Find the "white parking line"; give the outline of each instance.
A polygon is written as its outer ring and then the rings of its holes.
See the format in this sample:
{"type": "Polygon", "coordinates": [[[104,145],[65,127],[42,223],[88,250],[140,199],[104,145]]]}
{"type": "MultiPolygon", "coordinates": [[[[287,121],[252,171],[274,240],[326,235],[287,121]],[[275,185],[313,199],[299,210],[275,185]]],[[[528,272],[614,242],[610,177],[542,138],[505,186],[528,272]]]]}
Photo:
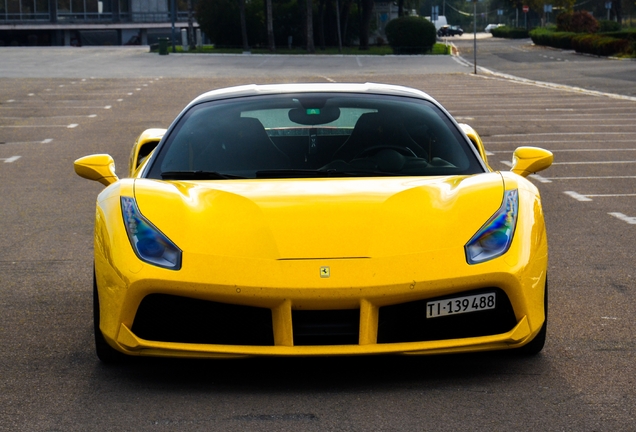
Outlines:
{"type": "Polygon", "coordinates": [[[636,179],[636,176],[582,176],[578,177],[549,177],[545,180],[555,181],[553,180],[586,180],[609,179],[636,179]]]}
{"type": "Polygon", "coordinates": [[[636,197],[636,194],[587,194],[586,197],[601,197],[599,198],[608,197],[636,197]]]}
{"type": "MultiPolygon", "coordinates": [[[[112,105],[108,105],[104,106],[66,106],[60,107],[63,109],[103,109],[108,110],[112,108],[112,105]]],[[[29,107],[23,107],[26,109],[29,107]]]]}
{"type": "Polygon", "coordinates": [[[578,192],[570,191],[564,191],[565,194],[579,201],[592,201],[592,199],[588,198],[589,197],[576,193],[578,192]]]}
{"type": "MultiPolygon", "coordinates": [[[[536,145],[539,144],[543,145],[548,144],[564,144],[564,140],[547,141],[549,140],[541,140],[519,141],[515,140],[514,145],[518,146],[522,144],[536,145]]],[[[504,144],[509,145],[511,144],[509,140],[495,142],[484,140],[485,146],[504,144]]],[[[599,143],[605,141],[599,140],[577,140],[576,144],[589,143],[599,143]]],[[[634,139],[629,140],[612,140],[612,143],[634,143],[634,139]]],[[[566,150],[558,150],[561,151],[568,151],[566,150]]]]}
{"type": "Polygon", "coordinates": [[[594,135],[601,135],[605,136],[610,135],[627,135],[627,132],[547,132],[545,133],[528,133],[506,134],[500,134],[490,135],[490,137],[505,137],[528,136],[558,136],[581,135],[591,136],[594,135]]]}
{"type": "Polygon", "coordinates": [[[4,160],[4,163],[11,163],[21,158],[21,156],[11,156],[13,157],[5,158],[0,158],[0,160],[4,160]]]}
{"type": "Polygon", "coordinates": [[[549,183],[553,182],[549,179],[547,178],[545,178],[537,174],[531,174],[530,177],[542,183],[549,183]]]}
{"type": "MultiPolygon", "coordinates": [[[[581,161],[577,162],[556,162],[552,163],[553,167],[555,165],[586,165],[609,164],[629,164],[636,163],[636,161],[581,161]]],[[[507,166],[511,167],[512,165],[511,161],[506,161],[502,160],[501,163],[507,166]]]]}
{"type": "Polygon", "coordinates": [[[636,194],[580,194],[574,191],[564,191],[565,194],[579,201],[592,201],[592,198],[600,198],[629,197],[636,197],[636,194]]]}
{"type": "MultiPolygon", "coordinates": [[[[597,152],[628,151],[636,151],[636,148],[616,149],[604,149],[598,148],[600,149],[550,149],[550,151],[554,153],[557,152],[597,152]]],[[[512,150],[493,150],[488,153],[512,153],[512,150]]],[[[563,143],[561,140],[559,143],[563,143]]]]}
{"type": "Polygon", "coordinates": [[[636,224],[636,217],[631,217],[618,212],[610,212],[608,214],[630,224],[636,224]]]}
{"type": "Polygon", "coordinates": [[[11,120],[20,119],[54,119],[75,118],[94,118],[98,116],[95,114],[91,114],[89,115],[79,115],[57,116],[51,116],[45,117],[47,116],[33,117],[0,117],[0,119],[13,119],[11,120]]]}
{"type": "Polygon", "coordinates": [[[7,142],[2,144],[7,145],[12,145],[31,144],[47,144],[53,141],[53,139],[49,138],[48,138],[41,141],[17,142],[7,142]]]}
{"type": "Polygon", "coordinates": [[[609,164],[627,164],[636,163],[636,161],[581,161],[577,162],[556,162],[551,165],[584,165],[609,164]]]}
{"type": "Polygon", "coordinates": [[[0,128],[74,128],[78,126],[78,124],[71,124],[67,125],[0,125],[0,128]]]}

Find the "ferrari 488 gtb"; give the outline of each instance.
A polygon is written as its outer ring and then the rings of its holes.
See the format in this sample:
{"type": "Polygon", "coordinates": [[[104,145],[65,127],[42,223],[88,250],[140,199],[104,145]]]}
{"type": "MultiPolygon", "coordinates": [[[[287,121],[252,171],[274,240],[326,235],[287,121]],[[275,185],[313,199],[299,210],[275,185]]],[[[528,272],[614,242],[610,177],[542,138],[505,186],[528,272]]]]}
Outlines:
{"type": "Polygon", "coordinates": [[[512,349],[531,355],[542,350],[546,334],[548,246],[539,191],[526,177],[551,165],[552,153],[538,148],[520,147],[514,153],[511,171],[501,172],[490,169],[481,139],[470,126],[458,124],[440,104],[420,91],[403,87],[372,84],[293,84],[237,87],[208,92],[192,101],[168,128],[143,131],[133,146],[127,178],[118,179],[110,155],[85,156],[74,163],[78,175],[107,185],[97,198],[94,250],[94,309],[97,355],[104,361],[117,361],[129,355],[181,357],[306,356],[384,354],[427,354],[512,349]]]}

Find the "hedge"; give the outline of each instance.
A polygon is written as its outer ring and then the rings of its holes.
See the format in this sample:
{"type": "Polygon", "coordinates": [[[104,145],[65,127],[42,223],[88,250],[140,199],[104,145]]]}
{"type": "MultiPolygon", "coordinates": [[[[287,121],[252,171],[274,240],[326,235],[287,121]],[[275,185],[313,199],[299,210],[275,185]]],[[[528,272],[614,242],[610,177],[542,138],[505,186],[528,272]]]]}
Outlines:
{"type": "Polygon", "coordinates": [[[572,38],[577,35],[577,33],[571,32],[556,32],[538,28],[528,32],[532,40],[536,45],[551,46],[551,47],[569,50],[573,49],[571,42],[572,38]]]}
{"type": "Polygon", "coordinates": [[[577,52],[591,54],[601,56],[610,56],[618,54],[627,54],[636,52],[636,32],[616,32],[604,34],[587,34],[567,32],[554,32],[543,29],[535,29],[530,32],[530,36],[536,45],[550,46],[556,48],[574,50],[577,52]]]}
{"type": "Polygon", "coordinates": [[[572,45],[576,52],[585,53],[601,56],[611,56],[613,55],[627,52],[630,45],[628,39],[621,39],[595,34],[581,34],[572,38],[572,45]]]}
{"type": "Polygon", "coordinates": [[[505,26],[501,26],[503,27],[498,27],[491,30],[493,37],[496,37],[512,39],[521,39],[529,37],[529,33],[527,29],[523,28],[517,28],[505,26]]]}

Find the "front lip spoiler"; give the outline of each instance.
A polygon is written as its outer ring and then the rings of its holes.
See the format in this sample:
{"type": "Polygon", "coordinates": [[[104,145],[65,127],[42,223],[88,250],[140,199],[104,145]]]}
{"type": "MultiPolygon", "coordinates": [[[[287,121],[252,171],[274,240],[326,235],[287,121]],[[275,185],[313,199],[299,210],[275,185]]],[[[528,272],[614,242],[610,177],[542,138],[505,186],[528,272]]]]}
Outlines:
{"type": "Polygon", "coordinates": [[[252,346],[197,344],[151,341],[138,338],[125,324],[121,324],[117,342],[125,353],[132,355],[171,357],[225,358],[259,356],[339,356],[393,354],[407,354],[418,355],[484,351],[512,348],[518,346],[532,335],[527,317],[525,315],[511,331],[497,335],[435,341],[400,343],[354,345],[307,346],[252,346]]]}

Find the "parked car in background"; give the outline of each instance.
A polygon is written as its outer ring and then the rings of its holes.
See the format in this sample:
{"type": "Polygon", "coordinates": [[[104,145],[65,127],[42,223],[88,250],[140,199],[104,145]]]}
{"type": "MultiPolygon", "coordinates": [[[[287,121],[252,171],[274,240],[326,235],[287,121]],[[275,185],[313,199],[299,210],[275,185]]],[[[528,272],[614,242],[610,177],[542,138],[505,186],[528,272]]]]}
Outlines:
{"type": "Polygon", "coordinates": [[[493,29],[504,26],[504,24],[488,24],[485,29],[485,32],[490,33],[491,33],[492,29],[493,29]]]}
{"type": "Polygon", "coordinates": [[[458,36],[462,36],[464,32],[463,29],[458,26],[455,26],[445,25],[441,27],[440,27],[437,33],[439,37],[460,35],[458,36]]]}

